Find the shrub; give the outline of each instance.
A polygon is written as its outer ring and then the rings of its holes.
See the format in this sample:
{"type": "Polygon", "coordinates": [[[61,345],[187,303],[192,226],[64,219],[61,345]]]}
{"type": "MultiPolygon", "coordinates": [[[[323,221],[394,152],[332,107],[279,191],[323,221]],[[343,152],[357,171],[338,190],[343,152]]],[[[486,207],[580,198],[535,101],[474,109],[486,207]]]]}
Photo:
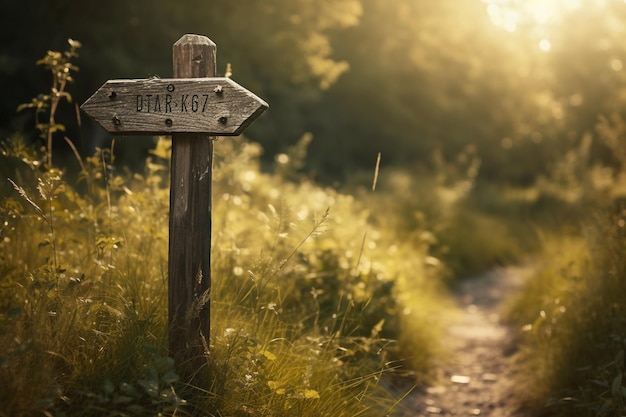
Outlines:
{"type": "Polygon", "coordinates": [[[624,191],[624,159],[618,145],[624,133],[624,123],[620,117],[600,118],[595,137],[615,155],[611,166],[593,165],[588,157],[593,137],[589,134],[557,164],[550,176],[541,180],[538,188],[546,197],[559,203],[551,206],[560,220],[559,227],[544,228],[542,244],[538,253],[537,272],[511,304],[508,314],[509,319],[523,330],[521,348],[518,357],[520,391],[526,394],[521,402],[548,415],[621,416],[626,409],[626,385],[623,381],[626,343],[626,263],[623,255],[626,248],[626,213],[623,201],[624,191]],[[569,220],[569,228],[563,227],[569,220]]]}

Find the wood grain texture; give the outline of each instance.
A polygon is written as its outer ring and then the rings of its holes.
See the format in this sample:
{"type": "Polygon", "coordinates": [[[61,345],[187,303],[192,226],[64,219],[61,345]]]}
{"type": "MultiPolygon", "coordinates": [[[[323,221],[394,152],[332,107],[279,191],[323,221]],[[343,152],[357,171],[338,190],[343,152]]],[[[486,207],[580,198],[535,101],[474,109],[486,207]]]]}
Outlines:
{"type": "Polygon", "coordinates": [[[206,78],[164,79],[125,79],[108,81],[93,94],[80,108],[110,133],[120,135],[149,134],[202,133],[213,135],[238,135],[268,107],[267,103],[229,78],[219,77],[206,78]]]}
{"type": "MultiPolygon", "coordinates": [[[[169,351],[179,365],[193,367],[202,361],[204,352],[202,337],[208,342],[210,333],[211,243],[213,138],[205,134],[173,134],[172,138],[169,237],[168,289],[169,351]]],[[[173,57],[174,77],[194,78],[215,76],[216,56],[215,44],[205,37],[194,35],[185,35],[173,46],[173,57]]]]}

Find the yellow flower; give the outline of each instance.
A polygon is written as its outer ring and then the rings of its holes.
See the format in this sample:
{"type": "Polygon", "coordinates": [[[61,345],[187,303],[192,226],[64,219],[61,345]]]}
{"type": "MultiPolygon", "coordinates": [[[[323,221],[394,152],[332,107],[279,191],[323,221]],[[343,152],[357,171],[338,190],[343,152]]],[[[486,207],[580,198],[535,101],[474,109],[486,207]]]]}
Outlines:
{"type": "Polygon", "coordinates": [[[307,399],[320,399],[320,397],[319,393],[315,390],[306,389],[304,392],[304,398],[307,399]]]}

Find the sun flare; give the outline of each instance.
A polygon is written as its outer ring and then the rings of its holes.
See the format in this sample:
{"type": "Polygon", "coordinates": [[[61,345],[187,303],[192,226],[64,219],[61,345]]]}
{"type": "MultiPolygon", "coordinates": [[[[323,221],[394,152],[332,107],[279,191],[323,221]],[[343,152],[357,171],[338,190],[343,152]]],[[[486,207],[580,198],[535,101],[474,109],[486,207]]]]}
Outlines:
{"type": "Polygon", "coordinates": [[[501,27],[510,32],[516,31],[519,27],[526,26],[536,27],[545,26],[558,22],[563,13],[582,8],[583,0],[527,0],[523,1],[515,0],[482,0],[487,6],[487,12],[494,24],[501,27]]]}
{"type": "MultiPolygon", "coordinates": [[[[546,52],[551,50],[552,44],[550,40],[550,36],[552,27],[559,23],[564,14],[583,8],[583,0],[482,0],[486,5],[486,10],[493,24],[511,33],[524,29],[530,31],[537,39],[537,46],[541,51],[546,52]]],[[[605,0],[591,0],[600,3],[607,1],[605,0]]]]}

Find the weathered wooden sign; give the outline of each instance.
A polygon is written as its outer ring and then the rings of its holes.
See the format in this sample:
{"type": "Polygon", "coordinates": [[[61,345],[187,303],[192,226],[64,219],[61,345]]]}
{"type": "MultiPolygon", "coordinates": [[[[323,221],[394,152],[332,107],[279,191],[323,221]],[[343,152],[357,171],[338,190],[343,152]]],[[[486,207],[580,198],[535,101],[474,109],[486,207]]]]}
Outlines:
{"type": "Polygon", "coordinates": [[[109,80],[92,95],[80,108],[110,133],[121,135],[144,134],[200,133],[214,135],[238,135],[268,107],[267,103],[229,78],[204,78],[170,79],[152,78],[148,79],[109,80]]]}
{"type": "Polygon", "coordinates": [[[111,133],[120,135],[145,134],[172,135],[169,229],[168,290],[169,350],[178,363],[195,372],[202,363],[210,332],[210,294],[211,286],[210,263],[211,256],[212,172],[214,135],[238,135],[268,107],[267,103],[228,78],[216,78],[216,45],[207,37],[187,34],[173,45],[173,79],[109,80],[80,107],[111,133]]]}

